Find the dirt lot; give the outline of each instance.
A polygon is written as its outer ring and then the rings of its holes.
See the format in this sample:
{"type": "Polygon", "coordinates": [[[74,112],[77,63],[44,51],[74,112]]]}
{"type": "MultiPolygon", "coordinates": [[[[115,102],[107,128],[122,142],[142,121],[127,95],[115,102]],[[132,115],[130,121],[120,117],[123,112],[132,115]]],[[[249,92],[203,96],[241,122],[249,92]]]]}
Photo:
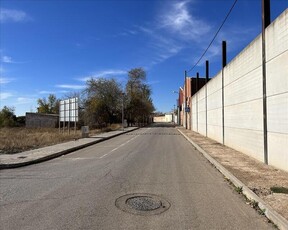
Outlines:
{"type": "Polygon", "coordinates": [[[39,129],[23,128],[0,128],[0,154],[12,154],[41,147],[42,147],[59,143],[75,139],[76,138],[80,138],[80,131],[77,131],[75,135],[73,131],[69,135],[68,132],[64,133],[59,133],[59,129],[53,129],[43,128],[39,129]]]}
{"type": "MultiPolygon", "coordinates": [[[[37,129],[33,128],[0,128],[0,154],[13,154],[33,149],[35,149],[64,142],[81,138],[81,130],[76,130],[75,134],[73,129],[71,130],[70,135],[66,129],[64,133],[62,129],[59,133],[59,129],[55,128],[56,129],[50,128],[41,128],[37,129]]],[[[101,129],[90,130],[90,135],[96,134],[101,132],[105,132],[113,130],[117,130],[121,125],[113,125],[105,129],[99,130],[101,129]]]]}

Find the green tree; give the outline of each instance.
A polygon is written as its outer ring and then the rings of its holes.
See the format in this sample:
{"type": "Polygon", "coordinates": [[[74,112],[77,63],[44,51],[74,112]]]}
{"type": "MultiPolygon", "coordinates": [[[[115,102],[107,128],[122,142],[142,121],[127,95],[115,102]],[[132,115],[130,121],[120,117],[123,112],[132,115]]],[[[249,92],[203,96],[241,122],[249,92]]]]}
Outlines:
{"type": "Polygon", "coordinates": [[[126,113],[128,113],[128,122],[131,123],[137,122],[138,123],[142,122],[143,123],[147,121],[147,119],[155,109],[151,97],[151,89],[149,85],[145,83],[146,81],[146,72],[141,68],[131,69],[128,73],[128,80],[126,86],[126,92],[128,100],[127,99],[126,113]]]}
{"type": "Polygon", "coordinates": [[[4,106],[2,110],[0,112],[0,127],[11,127],[16,126],[16,117],[14,113],[15,109],[11,107],[4,106]]]}
{"type": "Polygon", "coordinates": [[[59,106],[60,100],[56,98],[57,97],[53,94],[50,94],[47,99],[45,98],[39,99],[37,100],[38,106],[37,110],[39,114],[40,113],[55,114],[57,114],[59,113],[59,106]]]}
{"type": "Polygon", "coordinates": [[[98,126],[105,125],[120,121],[121,113],[122,94],[121,85],[114,79],[107,79],[103,78],[95,79],[92,78],[86,82],[87,86],[85,90],[85,94],[86,94],[84,102],[84,119],[85,123],[91,126],[98,126]]]}

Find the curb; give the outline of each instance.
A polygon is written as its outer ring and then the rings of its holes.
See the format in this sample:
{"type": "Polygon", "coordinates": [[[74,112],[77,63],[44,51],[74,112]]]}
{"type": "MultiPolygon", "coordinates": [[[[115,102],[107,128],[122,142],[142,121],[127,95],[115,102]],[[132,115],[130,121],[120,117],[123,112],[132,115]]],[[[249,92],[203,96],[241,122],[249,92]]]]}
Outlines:
{"type": "Polygon", "coordinates": [[[193,141],[179,129],[177,129],[198,151],[202,153],[205,158],[212,164],[227,178],[237,187],[242,187],[242,192],[249,200],[253,200],[257,202],[260,209],[264,211],[266,217],[274,223],[281,230],[287,230],[288,228],[288,221],[282,216],[273,209],[270,205],[266,204],[264,200],[263,200],[259,197],[242,182],[231,173],[223,166],[217,161],[213,158],[207,153],[197,144],[193,141]]]}
{"type": "Polygon", "coordinates": [[[5,169],[9,169],[27,166],[30,165],[39,163],[53,159],[61,156],[87,147],[93,145],[110,139],[121,135],[127,133],[134,131],[140,128],[136,127],[135,129],[121,132],[122,133],[115,134],[108,137],[105,137],[99,140],[96,140],[92,142],[84,144],[74,147],[58,152],[40,158],[25,162],[14,163],[8,164],[0,164],[0,170],[5,169]]]}

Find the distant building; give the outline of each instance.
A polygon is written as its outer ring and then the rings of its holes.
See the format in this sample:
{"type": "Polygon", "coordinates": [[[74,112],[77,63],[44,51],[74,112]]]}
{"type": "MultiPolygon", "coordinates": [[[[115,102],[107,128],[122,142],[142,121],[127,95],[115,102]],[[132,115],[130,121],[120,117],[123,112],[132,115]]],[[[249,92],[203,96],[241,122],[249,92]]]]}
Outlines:
{"type": "Polygon", "coordinates": [[[154,122],[165,122],[170,123],[168,122],[173,122],[173,114],[166,114],[164,115],[158,116],[154,116],[154,122]]]}
{"type": "Polygon", "coordinates": [[[29,128],[54,128],[58,127],[59,119],[59,115],[57,114],[50,114],[32,113],[26,113],[26,127],[29,128]]]}
{"type": "Polygon", "coordinates": [[[198,83],[196,77],[187,77],[183,87],[184,88],[180,87],[179,92],[178,106],[179,120],[179,124],[185,127],[186,127],[186,122],[187,124],[187,128],[191,130],[191,116],[192,112],[191,110],[192,100],[191,100],[193,95],[199,91],[206,83],[206,79],[204,78],[198,78],[198,83]],[[185,95],[186,97],[186,109],[185,106],[185,95]],[[187,118],[187,122],[186,121],[187,118]]]}

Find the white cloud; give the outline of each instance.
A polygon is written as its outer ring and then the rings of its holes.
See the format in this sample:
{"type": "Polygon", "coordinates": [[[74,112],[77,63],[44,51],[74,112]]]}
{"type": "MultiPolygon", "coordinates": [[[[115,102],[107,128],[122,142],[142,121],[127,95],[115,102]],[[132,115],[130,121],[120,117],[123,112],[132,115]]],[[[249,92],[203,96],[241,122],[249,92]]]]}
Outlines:
{"type": "Polygon", "coordinates": [[[149,85],[153,85],[161,83],[161,81],[156,80],[154,81],[149,81],[148,83],[149,85]]]}
{"type": "Polygon", "coordinates": [[[190,1],[181,1],[183,2],[178,2],[171,4],[165,12],[159,18],[159,27],[166,29],[169,33],[176,34],[180,39],[187,40],[195,40],[200,38],[198,37],[203,35],[208,33],[212,28],[204,21],[191,14],[188,8],[190,1]]]}
{"type": "Polygon", "coordinates": [[[39,91],[39,94],[55,94],[55,92],[53,91],[48,91],[42,90],[44,91],[39,91]]]}
{"type": "Polygon", "coordinates": [[[60,90],[59,93],[69,93],[69,91],[65,90],[60,90]]]}
{"type": "Polygon", "coordinates": [[[0,99],[3,100],[7,99],[13,96],[13,94],[6,92],[0,92],[0,99]]]}
{"type": "Polygon", "coordinates": [[[7,56],[2,56],[1,58],[1,62],[6,63],[13,63],[12,58],[13,57],[7,56]]]}
{"type": "Polygon", "coordinates": [[[96,79],[102,77],[113,77],[121,75],[123,75],[127,74],[127,71],[125,70],[119,70],[115,69],[117,70],[109,69],[111,70],[104,70],[95,72],[92,74],[88,76],[81,78],[76,79],[82,81],[86,82],[92,78],[96,79]]]}
{"type": "Polygon", "coordinates": [[[80,90],[85,88],[85,85],[74,85],[66,84],[62,84],[60,85],[56,85],[56,87],[60,88],[69,89],[76,90],[80,90]]]}
{"type": "Polygon", "coordinates": [[[137,33],[137,31],[135,30],[128,30],[127,32],[132,35],[136,35],[137,33]]]}
{"type": "Polygon", "coordinates": [[[0,85],[3,85],[11,82],[13,79],[10,78],[0,77],[0,85]]]}
{"type": "Polygon", "coordinates": [[[140,31],[144,33],[148,36],[149,36],[150,40],[149,45],[148,43],[149,48],[152,48],[153,56],[155,56],[151,58],[151,64],[154,65],[162,62],[168,59],[173,56],[177,55],[183,48],[183,44],[170,36],[168,36],[162,35],[161,30],[160,32],[156,29],[152,29],[145,27],[138,27],[140,31]]]}
{"type": "Polygon", "coordinates": [[[91,75],[92,76],[90,76],[79,78],[77,80],[85,82],[91,79],[95,79],[97,77],[95,77],[91,75]]]}
{"type": "Polygon", "coordinates": [[[36,101],[35,98],[23,97],[19,97],[16,99],[17,103],[16,102],[17,105],[22,104],[27,104],[32,103],[36,101]]]}
{"type": "Polygon", "coordinates": [[[132,30],[124,30],[124,32],[122,32],[119,34],[114,37],[123,36],[133,36],[138,34],[138,31],[136,30],[130,29],[132,30]]]}
{"type": "Polygon", "coordinates": [[[191,13],[192,8],[190,3],[192,1],[182,1],[178,2],[172,1],[165,5],[156,18],[156,21],[153,23],[147,23],[146,26],[141,26],[135,27],[143,34],[148,37],[147,42],[148,40],[147,48],[144,52],[151,52],[150,67],[157,64],[161,63],[172,57],[176,56],[188,47],[191,47],[191,42],[196,42],[202,43],[203,39],[199,41],[199,37],[203,36],[208,34],[211,30],[210,26],[203,20],[197,17],[191,13]]]}
{"type": "Polygon", "coordinates": [[[20,22],[29,20],[30,18],[24,11],[20,10],[8,9],[4,9],[4,8],[0,10],[0,22],[4,23],[7,22],[20,22]]]}
{"type": "Polygon", "coordinates": [[[93,74],[95,76],[102,77],[106,76],[121,75],[127,74],[127,71],[121,70],[111,70],[113,69],[110,70],[98,71],[93,74]]]}
{"type": "Polygon", "coordinates": [[[167,26],[170,27],[175,30],[180,30],[186,27],[191,23],[192,19],[186,7],[187,3],[186,1],[184,2],[178,2],[173,4],[170,10],[167,14],[162,16],[163,18],[162,20],[163,26],[167,26]]]}

